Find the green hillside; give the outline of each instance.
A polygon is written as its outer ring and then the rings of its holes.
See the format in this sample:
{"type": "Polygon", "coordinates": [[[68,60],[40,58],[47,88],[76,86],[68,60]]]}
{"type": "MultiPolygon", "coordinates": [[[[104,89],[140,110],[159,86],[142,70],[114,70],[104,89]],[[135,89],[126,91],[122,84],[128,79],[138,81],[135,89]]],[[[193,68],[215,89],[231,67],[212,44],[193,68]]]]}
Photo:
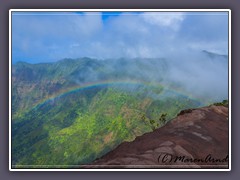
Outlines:
{"type": "Polygon", "coordinates": [[[78,60],[66,59],[55,63],[37,64],[19,63],[13,65],[12,86],[12,164],[19,168],[24,167],[38,168],[41,167],[60,167],[65,168],[77,165],[89,163],[105,154],[120,144],[125,141],[133,141],[135,137],[143,134],[163,125],[183,109],[198,107],[205,104],[199,100],[193,99],[189,97],[164,86],[162,79],[167,74],[168,68],[166,61],[163,59],[133,60],[130,62],[123,59],[112,61],[108,60],[104,61],[100,61],[88,58],[76,59],[78,60]]]}

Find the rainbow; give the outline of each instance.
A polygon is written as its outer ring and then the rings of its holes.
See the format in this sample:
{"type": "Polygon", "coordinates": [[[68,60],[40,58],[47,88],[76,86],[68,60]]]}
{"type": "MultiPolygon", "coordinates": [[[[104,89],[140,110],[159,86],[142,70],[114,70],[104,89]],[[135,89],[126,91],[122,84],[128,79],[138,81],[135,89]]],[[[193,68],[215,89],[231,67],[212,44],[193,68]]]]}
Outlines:
{"type": "MultiPolygon", "coordinates": [[[[57,98],[60,98],[69,94],[73,93],[86,89],[100,87],[104,86],[113,87],[119,85],[117,86],[132,85],[143,85],[149,87],[157,87],[162,86],[163,88],[162,84],[158,83],[155,82],[155,83],[143,81],[131,80],[106,80],[104,81],[98,81],[86,83],[81,85],[75,86],[62,90],[58,91],[56,94],[49,96],[38,102],[33,106],[33,108],[37,108],[40,106],[44,105],[44,104],[54,100],[57,98]]],[[[197,99],[185,94],[184,92],[179,91],[179,89],[169,89],[168,87],[164,86],[164,90],[170,91],[180,95],[187,96],[188,98],[199,102],[197,99]]]]}

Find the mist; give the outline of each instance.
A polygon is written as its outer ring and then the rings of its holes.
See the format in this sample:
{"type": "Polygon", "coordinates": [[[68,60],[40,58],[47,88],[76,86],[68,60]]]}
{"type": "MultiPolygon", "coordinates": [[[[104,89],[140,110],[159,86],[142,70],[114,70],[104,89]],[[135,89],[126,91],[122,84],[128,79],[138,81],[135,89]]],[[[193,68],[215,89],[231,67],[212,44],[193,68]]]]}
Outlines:
{"type": "Polygon", "coordinates": [[[175,56],[171,56],[172,60],[170,63],[170,69],[168,75],[165,79],[165,81],[175,84],[179,84],[179,85],[187,94],[191,94],[193,97],[203,99],[210,102],[221,101],[228,98],[228,57],[216,54],[208,54],[208,52],[200,51],[202,52],[196,52],[181,54],[177,57],[175,56]]]}
{"type": "MultiPolygon", "coordinates": [[[[81,86],[87,83],[92,83],[101,81],[124,82],[136,82],[152,85],[158,85],[163,86],[165,90],[169,89],[205,103],[210,103],[225,100],[223,99],[228,99],[228,57],[225,55],[221,55],[205,51],[199,51],[185,52],[187,51],[176,54],[170,54],[163,58],[127,58],[99,60],[93,60],[89,59],[91,63],[86,66],[74,76],[74,81],[81,86]]],[[[136,83],[136,85],[130,84],[117,85],[118,88],[126,89],[132,91],[137,91],[140,86],[136,83]]],[[[162,93],[160,96],[149,89],[149,96],[156,98],[164,98],[162,93]]]]}
{"type": "Polygon", "coordinates": [[[29,63],[56,62],[61,59],[68,58],[76,58],[87,57],[95,59],[97,62],[95,66],[86,66],[84,70],[80,71],[75,74],[74,81],[80,85],[86,83],[110,79],[115,80],[131,80],[162,84],[169,89],[175,89],[195,98],[205,99],[207,101],[220,101],[228,98],[228,16],[227,12],[124,12],[115,13],[111,12],[104,13],[98,12],[78,13],[74,12],[64,13],[55,12],[50,13],[42,12],[35,13],[29,12],[15,12],[12,17],[12,62],[24,61],[29,63]],[[103,68],[99,72],[99,67],[103,68]]]}

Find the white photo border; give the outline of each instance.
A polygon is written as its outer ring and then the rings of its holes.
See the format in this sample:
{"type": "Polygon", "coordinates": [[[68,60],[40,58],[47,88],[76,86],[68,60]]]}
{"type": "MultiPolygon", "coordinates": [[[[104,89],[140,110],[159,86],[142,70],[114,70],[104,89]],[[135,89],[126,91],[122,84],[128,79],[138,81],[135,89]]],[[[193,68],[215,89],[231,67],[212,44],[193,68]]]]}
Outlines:
{"type": "Polygon", "coordinates": [[[231,171],[231,119],[232,121],[231,114],[231,9],[10,9],[9,12],[9,171],[231,171]],[[228,168],[224,169],[203,169],[205,168],[199,169],[182,169],[184,168],[178,169],[155,169],[133,168],[129,169],[125,168],[121,169],[93,169],[95,168],[89,169],[85,169],[81,168],[77,169],[50,169],[52,168],[46,169],[22,169],[12,168],[11,142],[11,125],[12,119],[11,115],[12,109],[12,103],[11,99],[12,93],[12,83],[11,79],[12,75],[12,13],[15,12],[228,12],[228,90],[229,112],[229,161],[228,168]]]}

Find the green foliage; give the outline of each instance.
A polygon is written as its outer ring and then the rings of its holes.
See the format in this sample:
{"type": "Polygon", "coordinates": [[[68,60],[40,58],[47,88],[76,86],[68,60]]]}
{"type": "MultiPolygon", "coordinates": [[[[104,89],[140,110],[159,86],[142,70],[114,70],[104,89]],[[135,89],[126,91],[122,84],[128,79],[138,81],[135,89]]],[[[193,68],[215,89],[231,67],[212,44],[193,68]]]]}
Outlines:
{"type": "Polygon", "coordinates": [[[166,119],[167,113],[162,113],[159,119],[159,121],[161,124],[165,124],[167,120],[166,119]]]}
{"type": "Polygon", "coordinates": [[[228,107],[228,100],[224,100],[221,102],[213,103],[213,105],[220,106],[224,106],[228,107]]]}
{"type": "MultiPolygon", "coordinates": [[[[83,89],[79,91],[73,92],[48,101],[45,103],[35,106],[38,103],[64,90],[78,85],[76,79],[81,83],[88,82],[86,74],[91,75],[92,71],[97,72],[98,77],[105,78],[113,78],[136,77],[132,72],[126,72],[126,74],[116,70],[116,72],[107,71],[104,62],[95,61],[88,58],[84,58],[79,60],[65,60],[54,63],[33,65],[25,63],[20,63],[13,67],[12,124],[12,160],[13,165],[32,165],[31,168],[42,166],[43,167],[53,167],[60,165],[65,168],[90,162],[110,151],[124,141],[132,141],[138,136],[162,126],[171,119],[182,109],[197,107],[201,104],[182,95],[176,94],[164,89],[162,85],[155,85],[151,84],[143,85],[121,85],[96,87],[83,89]]],[[[122,69],[129,65],[123,60],[121,63],[122,69]]],[[[138,63],[138,66],[151,69],[152,67],[144,66],[138,63]]]]}
{"type": "Polygon", "coordinates": [[[155,122],[156,124],[155,120],[150,120],[149,123],[150,121],[150,125],[153,131],[154,129],[155,131],[156,127],[155,122]]]}
{"type": "Polygon", "coordinates": [[[158,120],[159,122],[158,124],[156,120],[146,118],[146,116],[144,115],[142,115],[142,120],[146,121],[144,120],[148,119],[149,121],[148,125],[150,126],[152,130],[154,130],[162,126],[166,123],[167,119],[166,121],[167,113],[162,113],[159,118],[158,120]]]}
{"type": "Polygon", "coordinates": [[[36,110],[32,110],[26,113],[21,120],[16,120],[13,126],[13,158],[13,164],[26,164],[38,165],[45,164],[52,165],[56,164],[61,165],[74,165],[88,163],[112,149],[122,142],[132,140],[137,136],[149,130],[143,122],[139,121],[139,110],[135,108],[139,102],[139,99],[131,94],[111,88],[97,92],[88,104],[84,92],[79,92],[75,94],[71,94],[52,104],[50,102],[40,107],[36,110]],[[81,108],[83,106],[86,108],[81,108]]]}
{"type": "Polygon", "coordinates": [[[151,125],[156,123],[155,120],[150,120],[150,123],[151,125]]]}

